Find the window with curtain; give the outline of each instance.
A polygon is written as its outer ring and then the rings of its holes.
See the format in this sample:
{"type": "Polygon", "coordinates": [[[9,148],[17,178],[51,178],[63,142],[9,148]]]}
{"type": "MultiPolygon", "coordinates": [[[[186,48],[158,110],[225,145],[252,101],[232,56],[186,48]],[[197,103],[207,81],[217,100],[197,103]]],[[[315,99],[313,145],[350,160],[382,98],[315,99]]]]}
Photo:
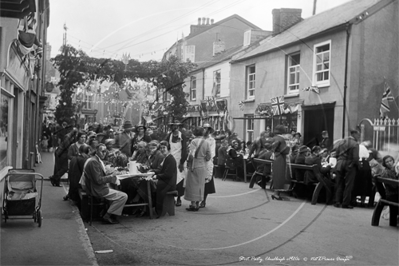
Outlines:
{"type": "Polygon", "coordinates": [[[255,77],[256,79],[255,70],[255,65],[250,65],[252,66],[247,66],[246,71],[246,99],[254,99],[255,95],[255,77]]]}
{"type": "Polygon", "coordinates": [[[330,85],[330,71],[331,49],[331,41],[327,41],[316,45],[314,47],[314,70],[313,81],[314,85],[319,86],[317,87],[328,86],[330,85]]]}
{"type": "Polygon", "coordinates": [[[191,76],[191,80],[190,84],[191,82],[190,91],[190,100],[192,101],[196,100],[196,76],[191,76]]]}
{"type": "Polygon", "coordinates": [[[287,89],[287,94],[295,94],[299,92],[300,72],[300,55],[301,54],[297,53],[288,56],[288,67],[287,71],[288,75],[286,76],[288,77],[287,84],[288,84],[287,89]]]}

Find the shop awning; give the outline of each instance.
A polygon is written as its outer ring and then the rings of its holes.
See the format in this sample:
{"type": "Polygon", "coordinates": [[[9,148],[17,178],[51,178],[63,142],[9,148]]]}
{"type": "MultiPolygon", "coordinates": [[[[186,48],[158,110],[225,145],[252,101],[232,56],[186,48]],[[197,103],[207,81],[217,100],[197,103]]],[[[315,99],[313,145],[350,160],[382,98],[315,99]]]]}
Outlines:
{"type": "Polygon", "coordinates": [[[5,17],[22,19],[30,13],[32,12],[36,12],[36,7],[35,0],[0,0],[0,17],[5,17]]]}

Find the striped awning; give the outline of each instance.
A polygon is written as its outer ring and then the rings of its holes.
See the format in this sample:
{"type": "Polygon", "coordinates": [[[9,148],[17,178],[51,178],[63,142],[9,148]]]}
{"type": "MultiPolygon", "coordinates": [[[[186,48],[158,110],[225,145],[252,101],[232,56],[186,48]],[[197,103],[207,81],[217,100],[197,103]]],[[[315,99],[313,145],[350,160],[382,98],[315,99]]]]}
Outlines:
{"type": "Polygon", "coordinates": [[[22,19],[32,12],[36,12],[36,7],[35,0],[0,0],[0,17],[5,17],[22,19]]]}

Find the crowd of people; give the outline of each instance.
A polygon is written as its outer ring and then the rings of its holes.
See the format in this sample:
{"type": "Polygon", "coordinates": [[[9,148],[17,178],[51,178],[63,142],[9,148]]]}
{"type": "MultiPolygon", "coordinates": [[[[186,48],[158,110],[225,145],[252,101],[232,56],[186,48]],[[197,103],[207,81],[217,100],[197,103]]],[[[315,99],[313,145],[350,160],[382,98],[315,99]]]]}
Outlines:
{"type": "MultiPolygon", "coordinates": [[[[357,202],[357,196],[361,197],[359,205],[364,206],[366,197],[369,196],[369,206],[375,202],[370,202],[374,177],[378,175],[388,178],[398,179],[398,171],[394,171],[396,163],[392,156],[381,158],[378,152],[372,148],[369,141],[359,143],[359,131],[353,129],[349,137],[331,142],[326,131],[322,131],[322,140],[316,145],[303,145],[301,133],[293,131],[287,134],[285,126],[277,125],[273,132],[266,130],[252,142],[242,141],[235,133],[215,131],[209,123],[186,130],[178,120],[170,124],[168,134],[157,134],[143,125],[133,126],[130,121],[125,121],[120,132],[115,132],[111,126],[88,127],[84,130],[78,130],[63,123],[62,128],[50,134],[46,148],[54,148],[55,161],[54,172],[50,179],[53,186],[60,186],[60,179],[67,171],[70,185],[69,192],[64,200],[72,199],[79,207],[80,198],[78,192],[79,188],[88,184],[92,184],[90,188],[95,196],[105,198],[112,204],[102,219],[108,223],[116,223],[118,216],[127,211],[122,207],[127,203],[136,203],[147,199],[146,183],[141,180],[133,179],[117,180],[116,175],[126,173],[129,161],[137,162],[139,172],[153,172],[154,176],[151,180],[152,195],[157,217],[161,217],[163,202],[167,192],[177,190],[176,207],[182,206],[182,197],[189,202],[186,211],[196,211],[206,207],[207,195],[216,192],[214,177],[221,177],[230,169],[236,169],[237,179],[242,180],[247,173],[243,171],[262,173],[257,182],[261,188],[266,189],[266,183],[273,179],[273,200],[284,200],[281,194],[293,179],[309,184],[318,182],[318,178],[312,172],[304,170],[291,171],[289,167],[290,163],[309,165],[318,165],[318,173],[334,183],[334,199],[329,200],[334,206],[351,209],[357,202]],[[255,165],[252,158],[274,160],[272,165],[255,165]]],[[[387,188],[389,198],[398,201],[398,188],[387,188]]],[[[144,207],[133,209],[130,214],[144,215],[148,210],[144,207]]]]}

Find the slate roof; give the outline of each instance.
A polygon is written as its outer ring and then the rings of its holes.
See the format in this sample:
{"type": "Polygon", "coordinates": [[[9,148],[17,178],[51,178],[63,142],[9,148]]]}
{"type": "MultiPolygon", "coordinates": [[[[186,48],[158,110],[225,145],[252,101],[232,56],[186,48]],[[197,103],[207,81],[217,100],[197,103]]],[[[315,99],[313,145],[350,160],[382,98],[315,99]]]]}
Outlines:
{"type": "Polygon", "coordinates": [[[234,18],[235,18],[241,21],[245,24],[246,24],[252,29],[260,30],[262,29],[247,20],[236,14],[234,14],[213,24],[212,24],[207,27],[205,27],[197,32],[195,33],[189,34],[186,38],[186,40],[192,39],[191,38],[209,30],[226,22],[234,18]]]}
{"type": "Polygon", "coordinates": [[[194,70],[197,70],[209,67],[213,65],[215,65],[219,63],[230,59],[234,54],[244,48],[242,47],[244,46],[240,45],[231,48],[215,56],[209,61],[202,63],[198,64],[197,68],[194,70]]]}
{"type": "Polygon", "coordinates": [[[367,11],[371,7],[380,2],[382,4],[388,4],[392,2],[392,0],[353,0],[305,19],[279,34],[273,37],[263,40],[258,47],[236,59],[233,61],[241,61],[273,50],[289,44],[294,43],[325,31],[345,24],[367,11]]]}

